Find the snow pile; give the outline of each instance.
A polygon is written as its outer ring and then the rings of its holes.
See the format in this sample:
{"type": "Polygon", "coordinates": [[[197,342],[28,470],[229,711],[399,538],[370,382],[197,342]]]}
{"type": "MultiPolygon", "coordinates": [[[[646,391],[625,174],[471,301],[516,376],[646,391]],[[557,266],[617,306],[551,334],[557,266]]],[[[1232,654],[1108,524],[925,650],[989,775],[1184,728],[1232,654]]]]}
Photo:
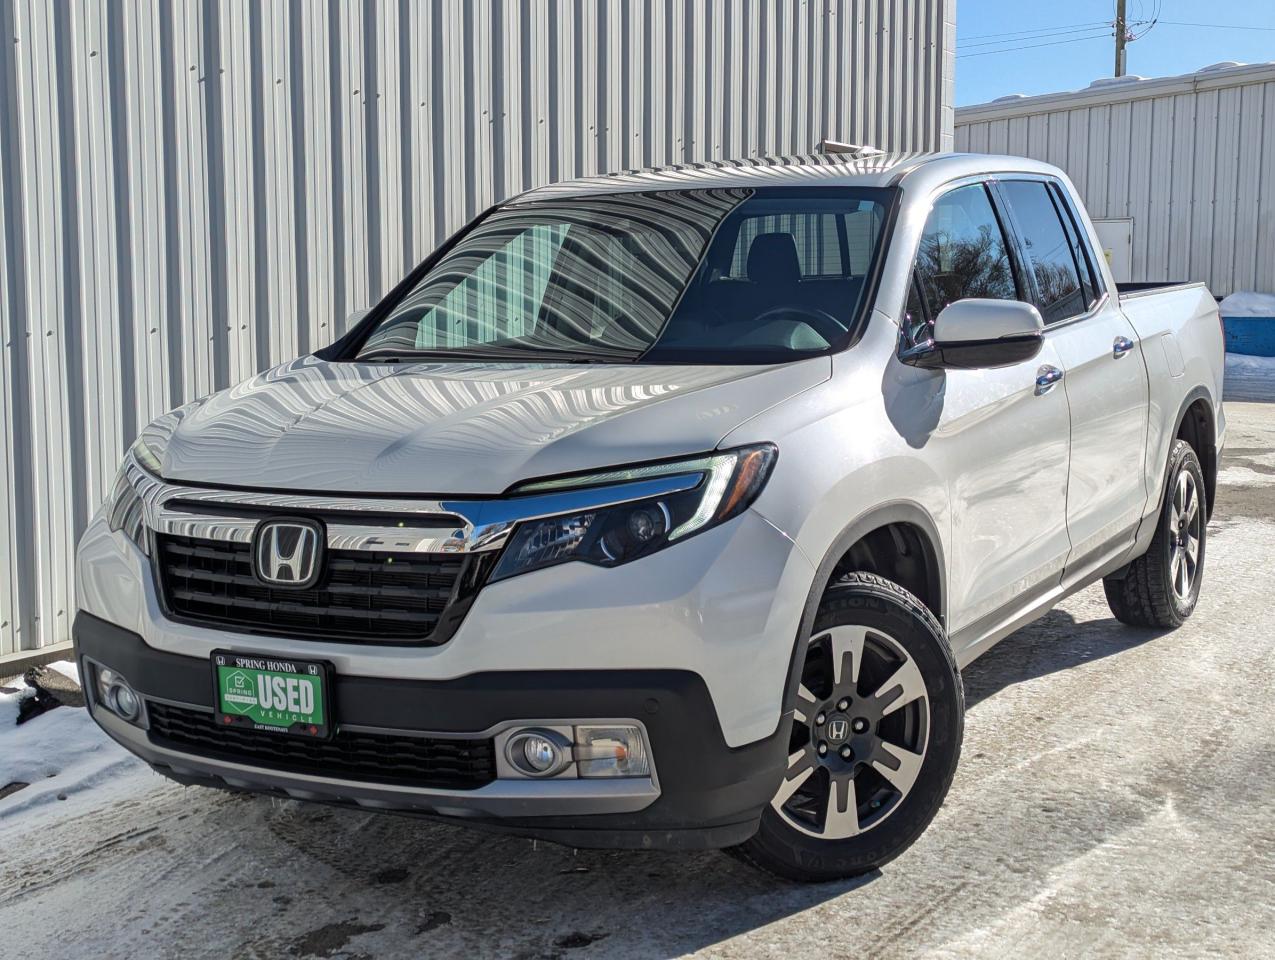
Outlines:
{"type": "Polygon", "coordinates": [[[1275,318],[1275,294],[1244,291],[1233,293],[1222,300],[1219,309],[1222,317],[1252,317],[1275,318]]]}
{"type": "MultiPolygon", "coordinates": [[[[114,743],[95,724],[84,709],[62,706],[35,717],[20,726],[16,724],[20,702],[35,693],[20,680],[7,683],[8,693],[0,692],[0,793],[10,784],[28,784],[0,798],[0,821],[79,795],[92,788],[120,777],[146,770],[145,765],[114,743]]],[[[60,662],[49,666],[78,682],[76,666],[69,662],[60,662]]]]}
{"type": "Polygon", "coordinates": [[[1230,401],[1258,401],[1275,402],[1275,357],[1267,357],[1228,353],[1226,357],[1226,364],[1224,384],[1224,399],[1230,401]]]}
{"type": "Polygon", "coordinates": [[[1118,77],[1104,77],[1096,79],[1089,84],[1087,89],[1100,89],[1107,87],[1118,86],[1131,83],[1138,83],[1147,80],[1147,77],[1140,75],[1123,75],[1118,77]]]}

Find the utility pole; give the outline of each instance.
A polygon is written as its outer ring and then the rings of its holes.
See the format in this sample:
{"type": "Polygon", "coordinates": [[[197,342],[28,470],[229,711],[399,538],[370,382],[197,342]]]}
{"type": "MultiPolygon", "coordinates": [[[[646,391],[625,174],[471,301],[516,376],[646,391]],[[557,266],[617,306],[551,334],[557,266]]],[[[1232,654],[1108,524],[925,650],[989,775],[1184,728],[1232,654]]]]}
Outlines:
{"type": "Polygon", "coordinates": [[[1117,0],[1116,7],[1116,17],[1114,26],[1115,38],[1115,77],[1123,77],[1126,72],[1126,38],[1127,34],[1126,13],[1126,0],[1117,0]]]}

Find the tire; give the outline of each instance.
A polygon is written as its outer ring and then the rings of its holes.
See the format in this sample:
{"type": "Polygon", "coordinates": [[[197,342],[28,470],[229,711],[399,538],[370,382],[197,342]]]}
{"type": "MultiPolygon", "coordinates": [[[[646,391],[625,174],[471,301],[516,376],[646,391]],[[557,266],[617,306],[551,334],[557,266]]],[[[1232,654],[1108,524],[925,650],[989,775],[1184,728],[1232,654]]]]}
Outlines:
{"type": "Polygon", "coordinates": [[[1104,577],[1104,589],[1110,609],[1118,621],[1131,626],[1172,629],[1180,626],[1191,614],[1197,604],[1204,568],[1208,513],[1203,473],[1195,453],[1184,440],[1176,440],[1170,453],[1164,499],[1154,536],[1146,552],[1128,565],[1120,578],[1104,577]]]}
{"type": "Polygon", "coordinates": [[[792,719],[789,767],[753,838],[730,852],[751,865],[792,881],[817,882],[848,878],[877,869],[896,857],[919,837],[941,807],[957,767],[963,734],[964,702],[961,678],[943,629],[927,608],[904,588],[872,574],[851,573],[829,588],[822,601],[808,643],[792,719]]]}

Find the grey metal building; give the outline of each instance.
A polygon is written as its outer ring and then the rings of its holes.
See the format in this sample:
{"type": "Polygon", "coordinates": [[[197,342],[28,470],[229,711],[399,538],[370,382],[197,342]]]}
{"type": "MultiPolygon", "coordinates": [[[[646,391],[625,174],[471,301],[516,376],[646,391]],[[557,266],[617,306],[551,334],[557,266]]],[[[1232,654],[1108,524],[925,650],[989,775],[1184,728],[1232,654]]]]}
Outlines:
{"type": "Polygon", "coordinates": [[[1218,64],[1184,76],[1149,79],[1130,77],[1098,81],[1081,91],[1030,97],[1010,97],[957,110],[955,137],[957,150],[1014,154],[1047,161],[1064,169],[1075,183],[1093,218],[1118,281],[1204,280],[1218,297],[1239,290],[1275,292],[1275,62],[1260,64],[1218,64]]]}
{"type": "Polygon", "coordinates": [[[0,443],[0,660],[67,640],[74,610],[72,556],[76,537],[107,490],[119,459],[141,425],[166,410],[335,339],[351,311],[367,305],[464,220],[496,200],[546,182],[608,170],[727,157],[807,152],[824,137],[900,151],[951,146],[955,0],[422,0],[415,2],[144,0],[0,0],[0,443]]]}

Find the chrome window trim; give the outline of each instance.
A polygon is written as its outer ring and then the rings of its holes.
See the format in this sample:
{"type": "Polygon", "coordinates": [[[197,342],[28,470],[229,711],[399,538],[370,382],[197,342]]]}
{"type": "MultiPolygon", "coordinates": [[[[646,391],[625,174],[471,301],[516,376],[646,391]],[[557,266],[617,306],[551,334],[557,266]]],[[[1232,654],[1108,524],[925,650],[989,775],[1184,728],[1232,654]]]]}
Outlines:
{"type": "Polygon", "coordinates": [[[1053,331],[1069,327],[1082,322],[1092,319],[1099,314],[1104,313],[1109,304],[1110,298],[1105,291],[1095,302],[1092,308],[1085,312],[1044,326],[1044,334],[1047,338],[1053,331]]]}
{"type": "Polygon", "coordinates": [[[696,471],[603,486],[478,500],[424,499],[331,496],[201,488],[162,480],[143,469],[129,453],[124,466],[144,505],[147,528],[158,533],[248,544],[258,524],[273,513],[318,514],[324,518],[329,549],[407,553],[476,553],[501,549],[517,523],[594,509],[692,490],[702,482],[705,473],[696,471]],[[184,509],[182,503],[207,504],[216,514],[184,509]],[[403,516],[404,526],[386,526],[384,516],[403,516]],[[377,514],[376,521],[360,522],[358,514],[377,514]]]}

